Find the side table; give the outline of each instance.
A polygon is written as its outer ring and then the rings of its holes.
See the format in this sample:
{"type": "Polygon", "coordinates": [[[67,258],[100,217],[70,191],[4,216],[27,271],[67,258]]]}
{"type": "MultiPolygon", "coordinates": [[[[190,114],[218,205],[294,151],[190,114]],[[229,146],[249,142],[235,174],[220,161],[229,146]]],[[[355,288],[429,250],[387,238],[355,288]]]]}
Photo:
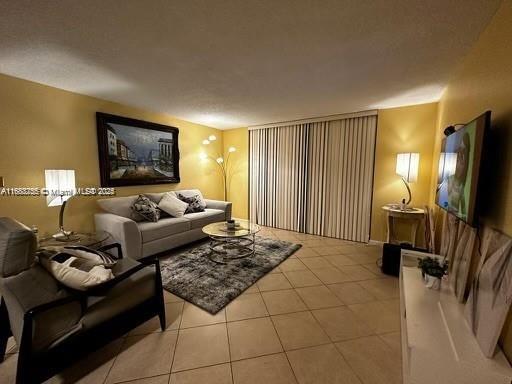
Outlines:
{"type": "Polygon", "coordinates": [[[69,241],[63,241],[57,240],[51,236],[43,238],[38,240],[38,248],[54,247],[65,246],[75,246],[79,245],[95,249],[100,247],[111,238],[110,232],[102,231],[99,231],[91,233],[74,233],[69,241]]]}
{"type": "Polygon", "coordinates": [[[408,208],[404,210],[396,208],[391,205],[385,205],[381,208],[387,213],[387,243],[396,242],[400,242],[395,238],[395,234],[394,227],[396,218],[397,219],[407,220],[411,226],[411,243],[414,248],[416,245],[416,237],[418,228],[420,224],[425,218],[425,210],[418,208],[408,208]]]}

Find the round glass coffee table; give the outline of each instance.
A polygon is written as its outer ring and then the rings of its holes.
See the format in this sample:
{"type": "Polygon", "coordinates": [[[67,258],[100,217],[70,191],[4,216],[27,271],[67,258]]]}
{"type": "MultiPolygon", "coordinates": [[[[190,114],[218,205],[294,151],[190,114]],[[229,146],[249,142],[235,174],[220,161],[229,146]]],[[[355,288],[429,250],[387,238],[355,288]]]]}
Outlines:
{"type": "Polygon", "coordinates": [[[231,260],[244,258],[255,254],[255,234],[260,231],[260,226],[245,220],[239,220],[235,229],[228,229],[226,222],[220,222],[209,224],[203,227],[202,231],[210,237],[210,259],[215,262],[220,263],[225,263],[231,260]]]}

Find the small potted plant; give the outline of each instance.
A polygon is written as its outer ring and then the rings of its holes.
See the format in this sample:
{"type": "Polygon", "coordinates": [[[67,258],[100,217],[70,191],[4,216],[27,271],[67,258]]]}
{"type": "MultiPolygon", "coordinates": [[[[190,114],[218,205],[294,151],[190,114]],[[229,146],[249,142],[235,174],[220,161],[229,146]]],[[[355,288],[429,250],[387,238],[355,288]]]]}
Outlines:
{"type": "Polygon", "coordinates": [[[448,266],[447,260],[443,260],[442,264],[436,259],[431,257],[427,257],[418,259],[418,268],[420,268],[427,288],[436,290],[440,289],[442,277],[447,274],[448,266]]]}

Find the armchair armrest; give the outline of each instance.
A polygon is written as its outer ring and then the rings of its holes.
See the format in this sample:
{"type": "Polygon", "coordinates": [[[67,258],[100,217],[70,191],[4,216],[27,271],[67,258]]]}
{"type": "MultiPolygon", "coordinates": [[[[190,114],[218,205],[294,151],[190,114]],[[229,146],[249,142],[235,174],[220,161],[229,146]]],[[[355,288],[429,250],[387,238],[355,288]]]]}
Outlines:
{"type": "Polygon", "coordinates": [[[83,308],[85,304],[85,299],[86,295],[78,291],[74,292],[69,295],[37,306],[36,306],[28,310],[24,315],[25,321],[30,320],[38,314],[51,309],[75,302],[79,302],[83,308]]]}
{"type": "Polygon", "coordinates": [[[109,213],[97,213],[95,216],[95,223],[96,229],[105,231],[111,234],[114,240],[121,245],[123,255],[136,260],[142,257],[142,237],[136,222],[130,219],[109,213]]]}
{"type": "Polygon", "coordinates": [[[223,210],[225,212],[225,216],[226,220],[230,220],[232,215],[232,204],[233,203],[224,201],[216,200],[205,199],[206,205],[207,203],[207,208],[223,210]]]}
{"type": "Polygon", "coordinates": [[[114,243],[106,245],[105,245],[98,248],[99,251],[101,251],[105,252],[110,250],[111,249],[115,248],[117,251],[117,255],[115,256],[110,253],[111,252],[106,252],[108,253],[112,256],[118,260],[123,258],[123,255],[121,245],[118,243],[114,243]]]}

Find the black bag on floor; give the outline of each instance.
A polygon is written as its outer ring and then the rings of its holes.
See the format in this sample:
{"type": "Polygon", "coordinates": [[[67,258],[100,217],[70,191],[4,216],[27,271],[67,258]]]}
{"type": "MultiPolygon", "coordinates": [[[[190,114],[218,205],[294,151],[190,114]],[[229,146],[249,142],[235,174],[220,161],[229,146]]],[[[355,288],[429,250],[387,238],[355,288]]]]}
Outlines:
{"type": "Polygon", "coordinates": [[[383,253],[382,258],[381,269],[382,273],[398,277],[399,276],[400,266],[401,249],[408,249],[421,252],[426,252],[426,249],[412,247],[409,243],[403,243],[399,245],[388,243],[383,244],[383,253]]]}

